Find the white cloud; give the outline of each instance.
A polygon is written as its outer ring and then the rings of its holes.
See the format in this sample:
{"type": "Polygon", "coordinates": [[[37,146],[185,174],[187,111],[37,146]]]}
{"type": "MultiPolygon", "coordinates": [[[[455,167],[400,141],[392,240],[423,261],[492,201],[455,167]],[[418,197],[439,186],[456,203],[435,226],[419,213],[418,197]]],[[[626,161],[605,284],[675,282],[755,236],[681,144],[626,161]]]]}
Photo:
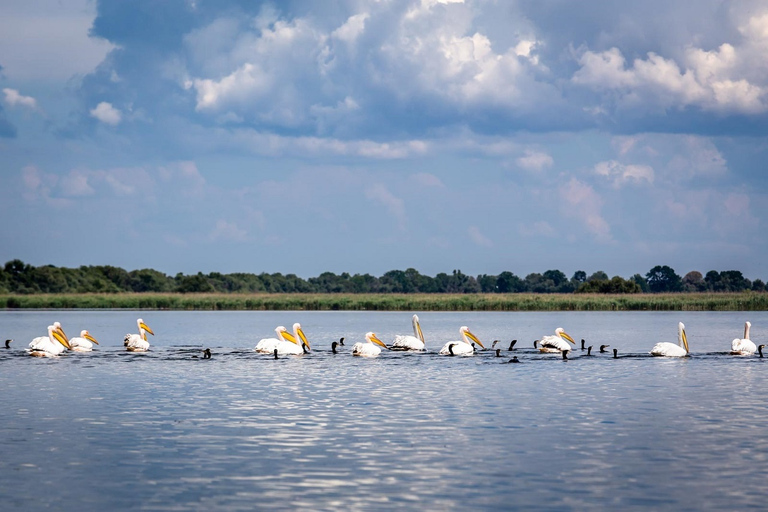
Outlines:
{"type": "Polygon", "coordinates": [[[531,224],[519,224],[519,231],[521,235],[529,237],[535,236],[552,237],[557,236],[557,232],[547,221],[536,221],[531,224]]]}
{"type": "Polygon", "coordinates": [[[554,163],[554,161],[552,157],[546,153],[530,150],[525,150],[525,156],[519,157],[516,161],[518,166],[529,171],[542,171],[543,169],[551,167],[554,163]]]}
{"type": "Polygon", "coordinates": [[[5,95],[5,101],[8,105],[12,106],[16,106],[18,105],[34,109],[37,107],[36,101],[33,97],[21,95],[17,90],[9,88],[4,88],[3,91],[5,95]]]}
{"type": "Polygon", "coordinates": [[[70,197],[80,197],[93,195],[95,192],[94,188],[89,183],[89,174],[90,173],[78,170],[72,170],[69,174],[62,177],[61,182],[61,190],[63,195],[70,197]]]}
{"type": "Polygon", "coordinates": [[[121,112],[108,102],[100,102],[95,108],[90,111],[91,116],[106,124],[115,126],[121,122],[122,118],[121,112]]]}
{"type": "Polygon", "coordinates": [[[445,188],[445,184],[440,180],[440,178],[430,173],[418,173],[411,175],[409,179],[418,186],[426,188],[445,188]]]}
{"type": "Polygon", "coordinates": [[[183,161],[179,162],[175,162],[168,166],[159,167],[158,172],[160,177],[164,182],[168,183],[183,196],[188,197],[202,197],[205,191],[206,181],[197,168],[196,164],[191,161],[183,161]]]}
{"type": "Polygon", "coordinates": [[[220,219],[216,222],[216,225],[210,233],[209,238],[210,241],[220,241],[243,242],[247,241],[248,237],[247,231],[241,228],[235,223],[220,219]]]}
{"type": "Polygon", "coordinates": [[[639,184],[644,181],[650,184],[654,183],[655,175],[654,171],[651,166],[645,165],[630,164],[626,165],[614,160],[599,162],[594,168],[594,172],[599,175],[607,178],[612,181],[614,186],[618,188],[626,184],[639,184]]]}
{"type": "Polygon", "coordinates": [[[599,241],[611,241],[610,227],[608,223],[601,215],[602,200],[597,192],[589,185],[575,178],[571,178],[569,182],[559,187],[559,194],[564,206],[564,213],[583,222],[587,230],[599,241]]]}
{"type": "Polygon", "coordinates": [[[468,235],[473,242],[477,245],[483,247],[490,248],[494,246],[493,242],[483,234],[481,232],[476,226],[470,226],[468,229],[468,235]]]}
{"type": "Polygon", "coordinates": [[[677,153],[670,161],[667,167],[673,175],[679,178],[689,178],[707,176],[713,177],[728,174],[727,162],[722,154],[711,140],[703,137],[689,136],[683,136],[677,153]]]}
{"type": "Polygon", "coordinates": [[[364,31],[366,20],[371,16],[367,13],[361,13],[349,17],[345,23],[337,29],[331,33],[331,36],[350,44],[354,42],[364,31]]]}
{"type": "Polygon", "coordinates": [[[374,184],[365,191],[366,198],[379,203],[384,206],[391,216],[397,220],[398,226],[402,231],[406,228],[407,218],[404,201],[391,193],[384,184],[374,184]]]}

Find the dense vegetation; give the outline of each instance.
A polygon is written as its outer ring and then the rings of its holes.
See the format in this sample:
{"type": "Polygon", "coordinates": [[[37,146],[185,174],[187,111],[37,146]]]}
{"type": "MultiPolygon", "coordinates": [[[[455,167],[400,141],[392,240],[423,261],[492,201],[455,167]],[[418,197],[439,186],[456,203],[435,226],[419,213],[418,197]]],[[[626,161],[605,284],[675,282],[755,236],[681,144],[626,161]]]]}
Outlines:
{"type": "Polygon", "coordinates": [[[456,269],[450,274],[440,273],[433,277],[423,275],[414,269],[390,271],[381,276],[325,272],[316,277],[304,279],[292,274],[213,273],[169,276],[159,271],[148,269],[130,271],[110,266],[82,266],[76,269],[51,266],[34,267],[19,260],[12,260],[0,270],[0,294],[26,295],[39,294],[110,294],[125,293],[186,294],[191,293],[242,294],[519,294],[635,294],[639,293],[768,291],[763,280],[749,281],[738,271],[708,271],[705,276],[695,270],[681,277],[669,266],[656,266],[644,275],[636,274],[628,279],[617,276],[611,278],[601,270],[588,276],[584,271],[577,271],[570,279],[560,270],[548,270],[542,274],[532,273],[523,278],[507,271],[494,275],[469,276],[456,269]]]}

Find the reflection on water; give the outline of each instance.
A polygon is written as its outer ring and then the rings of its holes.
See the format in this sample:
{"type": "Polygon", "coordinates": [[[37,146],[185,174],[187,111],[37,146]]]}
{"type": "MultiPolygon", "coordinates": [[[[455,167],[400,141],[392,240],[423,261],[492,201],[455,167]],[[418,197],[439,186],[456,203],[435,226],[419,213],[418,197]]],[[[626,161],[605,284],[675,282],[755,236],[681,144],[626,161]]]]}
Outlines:
{"type": "Polygon", "coordinates": [[[766,359],[726,356],[731,341],[751,319],[756,343],[765,342],[768,313],[717,313],[420,313],[429,354],[385,353],[373,360],[349,356],[351,345],[371,329],[385,341],[410,332],[410,313],[215,313],[141,312],[156,333],[149,354],[127,353],[122,348],[122,335],[135,329],[135,312],[1,312],[3,336],[15,338],[12,350],[0,350],[0,490],[4,510],[85,507],[89,509],[134,508],[188,510],[276,508],[321,510],[417,508],[422,509],[617,509],[647,507],[674,510],[763,508],[768,415],[762,396],[766,359]],[[51,359],[28,358],[22,348],[54,319],[72,333],[86,327],[102,344],[97,351],[51,359]],[[277,359],[251,351],[260,337],[272,336],[276,324],[290,325],[300,320],[315,350],[309,355],[277,359]],[[595,347],[607,343],[619,350],[620,359],[594,352],[590,358],[576,348],[568,361],[533,351],[532,341],[559,326],[595,347]],[[446,340],[458,338],[458,326],[467,325],[485,342],[519,340],[516,351],[451,358],[434,354],[446,340]],[[656,341],[675,341],[677,320],[686,322],[693,358],[659,359],[645,356],[656,341]],[[330,343],[345,335],[347,344],[333,356],[330,343]],[[202,347],[212,347],[213,359],[202,359],[202,347]],[[522,364],[506,364],[514,353],[522,364]]]}

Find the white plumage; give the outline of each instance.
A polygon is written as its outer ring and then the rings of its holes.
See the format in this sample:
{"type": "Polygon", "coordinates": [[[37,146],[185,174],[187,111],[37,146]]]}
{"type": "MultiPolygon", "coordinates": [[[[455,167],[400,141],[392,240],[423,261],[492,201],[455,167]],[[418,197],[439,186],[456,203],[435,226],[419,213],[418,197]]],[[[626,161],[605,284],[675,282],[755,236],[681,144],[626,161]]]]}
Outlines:
{"type": "Polygon", "coordinates": [[[735,339],[732,341],[731,354],[738,355],[749,355],[753,354],[757,351],[757,347],[750,339],[750,330],[751,324],[748,320],[746,323],[745,321],[744,335],[743,339],[735,339]]]}
{"type": "Polygon", "coordinates": [[[92,351],[94,342],[97,346],[99,344],[95,338],[91,336],[87,330],[82,330],[79,337],[76,337],[69,339],[71,350],[76,351],[83,352],[92,351]]]}
{"type": "Polygon", "coordinates": [[[688,355],[689,349],[684,323],[679,322],[678,327],[678,345],[670,342],[661,342],[656,344],[649,353],[654,356],[677,357],[684,357],[688,355]]]}
{"type": "Polygon", "coordinates": [[[267,353],[272,354],[277,347],[280,342],[284,341],[283,335],[287,333],[287,329],[283,326],[278,326],[275,328],[276,338],[265,338],[260,340],[255,347],[255,351],[262,353],[267,353]]]}
{"type": "Polygon", "coordinates": [[[459,341],[449,341],[443,346],[439,352],[440,355],[451,355],[451,351],[450,347],[452,346],[453,355],[471,355],[475,352],[471,342],[477,343],[480,347],[485,348],[483,344],[474,334],[470,332],[467,326],[462,326],[459,330],[462,339],[459,341]]]}
{"type": "Polygon", "coordinates": [[[311,349],[309,343],[299,323],[293,323],[293,335],[285,330],[281,334],[282,340],[277,344],[275,348],[278,352],[278,355],[296,355],[303,354],[305,350],[305,346],[308,353],[311,349]]]}
{"type": "Polygon", "coordinates": [[[539,348],[540,352],[554,353],[558,353],[571,350],[569,343],[575,345],[575,342],[572,337],[565,332],[563,328],[559,327],[555,330],[555,335],[543,336],[539,343],[539,348]]]}
{"type": "Polygon", "coordinates": [[[423,334],[420,327],[418,315],[414,314],[412,320],[414,335],[397,335],[394,340],[391,347],[394,350],[406,350],[421,351],[425,350],[425,343],[423,334]]]}
{"type": "Polygon", "coordinates": [[[382,350],[378,347],[380,346],[388,349],[385,343],[380,340],[373,332],[369,332],[365,335],[366,343],[357,342],[352,349],[352,356],[373,357],[378,356],[382,350]]]}
{"type": "Polygon", "coordinates": [[[28,354],[32,356],[43,357],[52,357],[57,356],[70,347],[67,339],[62,330],[57,328],[53,325],[49,325],[47,328],[48,335],[34,338],[29,344],[28,354]]]}
{"type": "Polygon", "coordinates": [[[137,322],[139,334],[127,334],[124,339],[124,344],[128,351],[137,352],[147,352],[150,346],[147,340],[147,333],[154,335],[153,331],[144,322],[140,317],[137,322]]]}

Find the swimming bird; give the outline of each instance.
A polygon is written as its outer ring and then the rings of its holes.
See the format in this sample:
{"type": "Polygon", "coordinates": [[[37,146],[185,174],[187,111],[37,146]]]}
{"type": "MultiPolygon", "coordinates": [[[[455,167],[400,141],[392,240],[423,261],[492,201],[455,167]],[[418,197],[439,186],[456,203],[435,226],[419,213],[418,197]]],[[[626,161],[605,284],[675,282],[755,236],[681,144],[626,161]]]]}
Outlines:
{"type": "Polygon", "coordinates": [[[581,350],[585,350],[585,339],[581,339],[581,350]]]}
{"type": "Polygon", "coordinates": [[[304,353],[308,353],[310,349],[309,343],[299,323],[293,323],[293,334],[286,332],[288,331],[282,333],[282,340],[274,347],[280,355],[298,355],[304,353]]]}
{"type": "Polygon", "coordinates": [[[211,359],[212,357],[211,351],[210,348],[205,348],[203,351],[203,359],[211,359]]]}
{"type": "Polygon", "coordinates": [[[538,349],[538,346],[539,340],[534,340],[533,345],[534,349],[538,349]]]}
{"type": "Polygon", "coordinates": [[[593,346],[590,345],[587,349],[587,353],[586,356],[591,356],[591,351],[593,347],[593,346]]]}
{"type": "Polygon", "coordinates": [[[613,357],[614,359],[618,359],[618,349],[614,348],[613,351],[613,357]]]}
{"type": "Polygon", "coordinates": [[[333,355],[334,354],[337,354],[337,347],[339,344],[338,342],[334,341],[331,346],[333,355]]]}
{"type": "Polygon", "coordinates": [[[747,321],[744,328],[744,335],[743,339],[735,339],[732,341],[731,354],[736,355],[750,355],[755,353],[757,349],[756,345],[751,341],[749,336],[751,323],[747,321]]]}
{"type": "Polygon", "coordinates": [[[344,342],[345,338],[343,337],[341,337],[338,343],[338,345],[343,346],[344,346],[344,342]]]}
{"type": "Polygon", "coordinates": [[[610,347],[610,345],[601,345],[600,348],[600,352],[603,353],[608,352],[605,349],[608,347],[610,347]]]}
{"type": "Polygon", "coordinates": [[[70,346],[73,351],[83,352],[92,351],[94,342],[97,346],[99,344],[95,338],[91,336],[87,330],[82,330],[79,337],[76,337],[69,339],[70,346]]]}
{"type": "Polygon", "coordinates": [[[517,357],[518,356],[512,356],[514,357],[507,362],[512,363],[520,363],[520,362],[517,357]]]}
{"type": "Polygon", "coordinates": [[[500,353],[501,351],[501,349],[497,349],[495,350],[496,354],[496,357],[501,357],[500,353]]]}
{"type": "Polygon", "coordinates": [[[511,341],[509,347],[508,346],[508,351],[513,351],[514,349],[514,347],[517,342],[517,340],[515,339],[511,341]]]}
{"type": "Polygon", "coordinates": [[[381,350],[379,346],[383,347],[389,351],[389,347],[383,342],[372,332],[368,332],[365,336],[367,343],[358,342],[353,347],[352,352],[352,356],[372,357],[380,355],[381,350]]]}
{"type": "Polygon", "coordinates": [[[415,313],[412,318],[412,323],[414,334],[413,336],[409,335],[397,335],[391,346],[391,350],[400,350],[423,351],[425,350],[425,343],[423,334],[420,325],[418,316],[415,313]]]}
{"type": "Polygon", "coordinates": [[[679,322],[678,327],[678,345],[670,342],[661,342],[656,344],[649,353],[654,356],[679,357],[684,357],[688,355],[689,349],[684,323],[679,322]]]}
{"type": "Polygon", "coordinates": [[[568,358],[567,356],[570,350],[563,350],[562,353],[562,359],[564,360],[568,360],[568,358]]]}
{"type": "Polygon", "coordinates": [[[150,327],[145,324],[143,320],[140,317],[137,321],[139,332],[138,334],[127,334],[124,339],[124,344],[127,350],[133,352],[146,352],[149,348],[150,344],[147,340],[147,333],[154,335],[154,334],[150,327]]]}
{"type": "Polygon", "coordinates": [[[563,328],[559,327],[555,331],[555,335],[551,335],[542,337],[539,344],[539,348],[540,352],[549,353],[555,353],[572,349],[568,343],[575,344],[573,338],[565,332],[563,328]]]}
{"type": "Polygon", "coordinates": [[[14,342],[13,341],[12,339],[6,339],[5,342],[5,347],[6,349],[10,349],[10,343],[14,342]]]}
{"type": "Polygon", "coordinates": [[[470,355],[474,354],[474,347],[472,346],[472,342],[478,343],[484,350],[484,346],[474,334],[470,332],[468,326],[462,326],[459,330],[462,339],[459,341],[451,341],[446,343],[439,352],[440,355],[470,355]],[[453,345],[453,354],[450,354],[451,345],[453,345]]]}
{"type": "Polygon", "coordinates": [[[284,340],[283,334],[288,332],[284,326],[278,326],[275,328],[276,338],[265,338],[260,340],[257,344],[255,348],[255,352],[266,353],[272,353],[280,342],[284,340]]]}
{"type": "Polygon", "coordinates": [[[762,350],[765,346],[766,345],[762,344],[758,346],[759,357],[762,358],[764,357],[763,354],[762,350]]]}
{"type": "Polygon", "coordinates": [[[28,352],[30,356],[43,357],[53,357],[58,355],[70,348],[68,340],[66,336],[61,329],[57,329],[54,325],[49,325],[47,328],[48,335],[34,338],[29,344],[29,348],[28,352]]]}

